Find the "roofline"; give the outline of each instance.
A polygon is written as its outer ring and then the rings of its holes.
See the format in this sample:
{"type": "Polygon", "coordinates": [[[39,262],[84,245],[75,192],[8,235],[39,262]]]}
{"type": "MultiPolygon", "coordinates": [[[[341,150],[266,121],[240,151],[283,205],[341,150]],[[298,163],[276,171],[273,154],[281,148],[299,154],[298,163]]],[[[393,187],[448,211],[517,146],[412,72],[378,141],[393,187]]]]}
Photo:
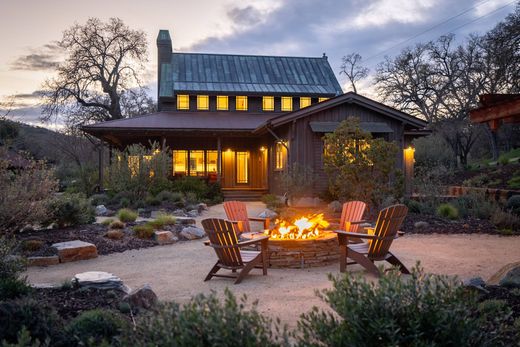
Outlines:
{"type": "Polygon", "coordinates": [[[126,127],[117,128],[103,127],[88,128],[86,127],[80,127],[81,130],[88,133],[108,131],[112,132],[129,131],[149,132],[149,131],[172,132],[186,132],[190,131],[211,132],[247,132],[251,133],[255,128],[240,128],[230,129],[206,128],[148,128],[126,127]]]}
{"type": "Polygon", "coordinates": [[[172,55],[177,54],[201,55],[205,55],[226,56],[230,56],[253,57],[258,57],[281,58],[289,58],[312,59],[323,59],[328,60],[327,56],[316,57],[302,56],[292,56],[276,55],[272,55],[250,54],[243,54],[221,53],[215,53],[195,52],[172,52],[172,55]]]}

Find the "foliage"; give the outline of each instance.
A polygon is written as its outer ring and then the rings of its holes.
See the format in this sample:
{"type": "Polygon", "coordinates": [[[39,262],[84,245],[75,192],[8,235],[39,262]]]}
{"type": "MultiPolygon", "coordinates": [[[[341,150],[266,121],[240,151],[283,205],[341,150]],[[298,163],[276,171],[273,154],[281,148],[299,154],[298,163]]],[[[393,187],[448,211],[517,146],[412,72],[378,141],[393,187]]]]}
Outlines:
{"type": "Polygon", "coordinates": [[[507,165],[509,163],[509,159],[506,157],[501,155],[498,159],[498,163],[501,165],[507,165]]]}
{"type": "Polygon", "coordinates": [[[168,215],[164,214],[161,214],[155,219],[146,223],[151,226],[155,229],[160,229],[164,227],[166,225],[173,225],[177,222],[176,221],[175,217],[168,215]]]}
{"type": "Polygon", "coordinates": [[[18,245],[16,239],[0,235],[0,278],[13,278],[18,279],[21,274],[25,271],[27,265],[25,259],[14,255],[18,245]]]}
{"type": "Polygon", "coordinates": [[[114,220],[113,218],[108,218],[104,220],[100,223],[105,226],[109,226],[114,220]]]}
{"type": "Polygon", "coordinates": [[[159,206],[161,204],[161,200],[160,200],[156,197],[152,196],[154,195],[149,194],[145,199],[145,204],[151,206],[159,206]]]}
{"type": "Polygon", "coordinates": [[[57,188],[57,181],[55,180],[53,171],[47,168],[44,162],[31,160],[26,158],[27,164],[24,168],[18,169],[11,169],[5,155],[5,149],[0,147],[0,234],[15,232],[30,224],[37,224],[46,218],[49,212],[48,207],[52,197],[57,188]]]}
{"type": "Polygon", "coordinates": [[[208,190],[205,197],[204,201],[206,201],[211,204],[218,204],[223,202],[224,200],[224,196],[221,189],[221,184],[217,182],[213,182],[215,183],[209,183],[208,186],[208,190]]]}
{"type": "Polygon", "coordinates": [[[274,211],[276,211],[285,206],[285,205],[280,199],[277,195],[271,194],[264,194],[261,199],[264,204],[266,204],[266,207],[274,211]]]}
{"type": "Polygon", "coordinates": [[[517,215],[520,215],[520,195],[513,195],[507,200],[506,207],[508,209],[513,213],[517,215]]]}
{"type": "Polygon", "coordinates": [[[95,211],[89,200],[80,194],[65,193],[57,196],[50,202],[50,212],[46,222],[47,225],[54,223],[56,223],[61,227],[85,224],[89,224],[95,221],[95,211]]]}
{"type": "Polygon", "coordinates": [[[312,191],[315,180],[315,176],[312,167],[302,165],[298,163],[293,163],[287,170],[282,173],[281,177],[281,181],[284,191],[287,192],[290,198],[296,198],[308,195],[312,195],[312,191]]]}
{"type": "Polygon", "coordinates": [[[418,214],[426,212],[424,210],[424,206],[419,201],[407,198],[405,198],[404,201],[404,203],[408,208],[411,213],[418,213],[418,214]]]}
{"type": "Polygon", "coordinates": [[[227,288],[223,302],[218,299],[215,293],[208,295],[197,295],[182,307],[175,303],[164,304],[155,312],[141,318],[138,323],[135,331],[130,335],[123,336],[123,345],[131,345],[136,347],[145,346],[248,346],[275,346],[288,345],[286,330],[280,330],[279,323],[275,323],[258,312],[255,303],[248,310],[245,296],[239,303],[227,288]]]}
{"type": "Polygon", "coordinates": [[[90,197],[91,202],[93,206],[103,205],[107,205],[109,201],[109,197],[105,194],[95,194],[90,197]]]}
{"type": "Polygon", "coordinates": [[[329,191],[337,200],[358,200],[370,202],[378,209],[382,201],[389,196],[399,196],[401,191],[399,186],[396,182],[400,171],[396,169],[396,163],[398,148],[396,144],[379,138],[372,138],[371,134],[364,131],[360,128],[359,121],[356,117],[342,122],[334,132],[324,136],[325,149],[326,153],[324,157],[324,167],[329,179],[329,191]]]}
{"type": "Polygon", "coordinates": [[[66,327],[66,333],[70,336],[80,345],[88,345],[97,346],[102,342],[111,342],[113,338],[117,336],[127,327],[128,323],[116,311],[95,309],[94,310],[86,311],[82,313],[71,321],[66,327]]]}
{"type": "Polygon", "coordinates": [[[97,168],[93,165],[81,165],[74,169],[71,173],[70,181],[67,186],[66,191],[70,193],[77,193],[82,194],[86,196],[91,196],[96,190],[99,186],[99,181],[98,172],[97,168]]]}
{"type": "Polygon", "coordinates": [[[453,204],[459,212],[461,216],[466,217],[470,216],[481,219],[489,219],[494,212],[498,207],[496,203],[486,198],[484,193],[472,192],[461,196],[454,200],[453,199],[453,204]]]}
{"type": "Polygon", "coordinates": [[[132,228],[136,237],[143,239],[149,239],[152,237],[154,233],[154,229],[152,225],[148,224],[139,224],[141,225],[137,225],[132,228]]]}
{"type": "Polygon", "coordinates": [[[30,239],[28,240],[24,240],[22,243],[22,248],[24,251],[33,252],[39,250],[43,246],[44,242],[44,241],[36,239],[30,239]]]}
{"type": "Polygon", "coordinates": [[[520,189],[520,174],[519,176],[515,176],[511,178],[511,179],[507,181],[507,186],[511,189],[520,189]]]}
{"type": "Polygon", "coordinates": [[[208,193],[208,186],[201,178],[187,176],[174,180],[172,190],[180,192],[184,194],[191,193],[196,194],[196,199],[200,200],[206,197],[208,193]]]}
{"type": "Polygon", "coordinates": [[[456,165],[456,159],[448,144],[446,142],[439,134],[433,132],[433,134],[413,140],[413,144],[415,149],[415,166],[422,168],[433,168],[441,166],[445,168],[454,168],[456,165]]]}
{"type": "Polygon", "coordinates": [[[15,299],[26,295],[31,292],[31,287],[27,284],[25,279],[9,277],[0,277],[0,300],[15,299]]]}
{"type": "Polygon", "coordinates": [[[125,223],[130,222],[135,222],[136,218],[137,220],[138,214],[134,211],[126,208],[122,208],[124,209],[120,209],[117,213],[117,216],[120,221],[125,223]]]}
{"type": "Polygon", "coordinates": [[[459,212],[457,208],[451,204],[447,203],[444,203],[439,205],[436,212],[440,217],[447,218],[453,220],[457,219],[459,216],[459,212]]]}
{"type": "Polygon", "coordinates": [[[165,201],[174,203],[178,202],[182,202],[183,198],[183,195],[179,192],[174,192],[166,190],[162,191],[156,195],[156,198],[160,201],[165,201]]]}
{"type": "Polygon", "coordinates": [[[122,230],[123,229],[111,229],[107,231],[108,232],[104,235],[108,238],[114,240],[118,240],[123,239],[125,234],[124,233],[122,230]]]}
{"type": "Polygon", "coordinates": [[[474,294],[465,290],[456,279],[443,276],[424,274],[420,268],[416,267],[409,278],[404,278],[395,270],[381,277],[377,283],[369,282],[361,278],[347,274],[336,277],[329,275],[333,288],[317,294],[336,312],[321,311],[316,308],[303,316],[298,323],[298,343],[302,346],[453,346],[499,345],[505,337],[501,326],[508,317],[508,312],[497,311],[491,316],[485,312],[479,312],[474,294]],[[494,325],[488,325],[490,319],[494,319],[494,325]]]}
{"type": "MultiPolygon", "coordinates": [[[[124,229],[125,225],[123,222],[118,220],[114,220],[109,224],[109,228],[112,229],[124,229]]],[[[124,212],[123,214],[125,214],[124,212]]]]}
{"type": "Polygon", "coordinates": [[[520,232],[520,216],[519,216],[508,211],[505,211],[499,208],[497,208],[491,216],[490,221],[500,229],[504,231],[511,231],[511,233],[516,233],[520,232]]]}
{"type": "Polygon", "coordinates": [[[342,58],[342,62],[340,74],[346,75],[351,85],[353,92],[357,93],[356,83],[361,80],[367,77],[369,72],[368,68],[362,66],[362,56],[357,53],[352,53],[342,58]]]}

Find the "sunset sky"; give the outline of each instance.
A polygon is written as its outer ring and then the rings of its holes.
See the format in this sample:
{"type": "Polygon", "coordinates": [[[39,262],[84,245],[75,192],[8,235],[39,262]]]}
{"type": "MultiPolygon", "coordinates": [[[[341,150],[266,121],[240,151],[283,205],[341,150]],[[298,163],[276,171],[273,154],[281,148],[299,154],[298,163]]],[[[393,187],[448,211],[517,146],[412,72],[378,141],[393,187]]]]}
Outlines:
{"type": "MultiPolygon", "coordinates": [[[[453,31],[459,40],[473,32],[484,33],[514,10],[515,1],[507,0],[310,0],[192,0],[188,1],[170,0],[127,1],[119,0],[64,1],[58,0],[36,1],[2,0],[0,10],[0,100],[15,95],[17,108],[13,113],[17,120],[38,124],[39,109],[33,93],[41,88],[42,82],[52,75],[54,66],[63,55],[47,45],[61,38],[62,31],[75,23],[83,23],[90,17],[98,17],[104,20],[110,17],[119,17],[132,28],[144,30],[149,42],[149,56],[147,82],[155,96],[156,56],[155,39],[159,29],[168,29],[172,35],[174,50],[180,51],[275,55],[320,56],[325,52],[342,85],[347,81],[338,73],[342,55],[358,51],[367,60],[366,65],[373,69],[387,55],[395,55],[406,46],[430,40],[453,31]]],[[[370,94],[370,79],[363,84],[360,92],[370,94]]]]}

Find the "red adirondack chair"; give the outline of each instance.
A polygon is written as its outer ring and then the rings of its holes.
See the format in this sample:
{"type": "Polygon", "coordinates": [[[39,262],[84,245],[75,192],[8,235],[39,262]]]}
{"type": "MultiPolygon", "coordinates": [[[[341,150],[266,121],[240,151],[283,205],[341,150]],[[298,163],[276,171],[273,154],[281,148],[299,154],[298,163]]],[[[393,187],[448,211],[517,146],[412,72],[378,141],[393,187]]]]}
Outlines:
{"type": "Polygon", "coordinates": [[[360,229],[360,224],[367,222],[362,219],[367,205],[361,201],[348,201],[343,204],[342,212],[340,222],[339,229],[342,230],[352,232],[358,232],[360,229]]]}
{"type": "Polygon", "coordinates": [[[270,218],[248,217],[246,205],[244,202],[238,201],[227,201],[223,203],[228,220],[229,220],[237,225],[237,230],[239,233],[246,232],[252,232],[249,221],[263,222],[263,229],[268,229],[270,224],[270,218]]]}

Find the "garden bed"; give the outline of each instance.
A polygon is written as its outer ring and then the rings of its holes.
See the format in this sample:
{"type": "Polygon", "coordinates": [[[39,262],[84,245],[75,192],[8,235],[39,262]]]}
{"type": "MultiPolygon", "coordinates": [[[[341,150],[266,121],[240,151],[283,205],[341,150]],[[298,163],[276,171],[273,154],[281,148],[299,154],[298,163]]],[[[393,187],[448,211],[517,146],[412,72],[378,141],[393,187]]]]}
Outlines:
{"type": "Polygon", "coordinates": [[[424,214],[408,213],[401,230],[407,233],[422,234],[431,234],[435,233],[440,234],[470,234],[475,233],[498,234],[502,234],[490,220],[484,220],[471,217],[467,217],[463,219],[455,220],[451,220],[432,215],[424,214]]]}

